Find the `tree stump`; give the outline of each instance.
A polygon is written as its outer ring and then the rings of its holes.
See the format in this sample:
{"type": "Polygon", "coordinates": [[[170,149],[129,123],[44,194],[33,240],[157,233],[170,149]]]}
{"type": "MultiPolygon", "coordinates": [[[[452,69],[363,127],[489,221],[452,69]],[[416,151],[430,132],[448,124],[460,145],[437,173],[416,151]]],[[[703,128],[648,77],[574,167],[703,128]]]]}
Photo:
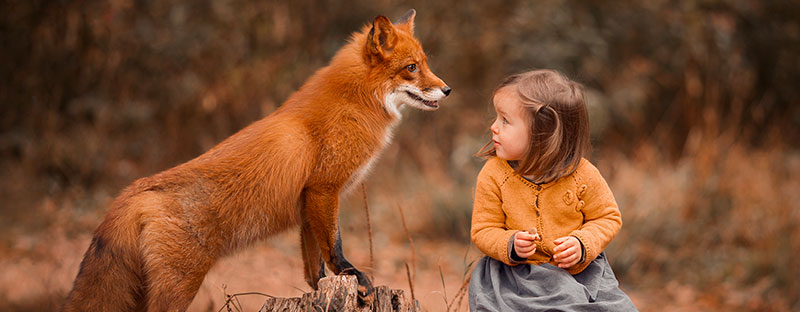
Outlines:
{"type": "Polygon", "coordinates": [[[301,297],[287,298],[269,298],[258,312],[329,311],[356,311],[360,312],[371,311],[387,312],[391,311],[412,312],[420,311],[418,300],[411,300],[406,297],[403,290],[391,289],[386,286],[375,286],[373,296],[365,300],[358,300],[356,276],[343,275],[338,276],[325,277],[319,281],[319,290],[306,293],[301,297]]]}

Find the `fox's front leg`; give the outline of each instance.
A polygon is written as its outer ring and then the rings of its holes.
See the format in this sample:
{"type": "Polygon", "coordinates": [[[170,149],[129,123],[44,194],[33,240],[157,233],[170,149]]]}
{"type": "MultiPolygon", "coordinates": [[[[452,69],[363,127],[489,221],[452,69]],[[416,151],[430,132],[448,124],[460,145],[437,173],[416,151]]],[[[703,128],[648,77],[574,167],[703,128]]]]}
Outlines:
{"type": "MultiPolygon", "coordinates": [[[[314,289],[318,290],[318,281],[325,276],[324,270],[325,260],[322,258],[319,246],[307,218],[302,221],[301,238],[301,249],[304,265],[304,275],[308,284],[314,289]]],[[[303,215],[305,216],[307,212],[303,211],[303,215]]]]}
{"type": "Polygon", "coordinates": [[[330,269],[336,274],[344,274],[355,275],[358,280],[360,294],[364,296],[371,294],[373,290],[370,280],[361,272],[356,269],[344,256],[342,250],[342,244],[338,226],[338,189],[331,187],[321,187],[323,188],[309,189],[305,190],[304,220],[308,225],[316,240],[323,259],[326,261],[330,269]]]}

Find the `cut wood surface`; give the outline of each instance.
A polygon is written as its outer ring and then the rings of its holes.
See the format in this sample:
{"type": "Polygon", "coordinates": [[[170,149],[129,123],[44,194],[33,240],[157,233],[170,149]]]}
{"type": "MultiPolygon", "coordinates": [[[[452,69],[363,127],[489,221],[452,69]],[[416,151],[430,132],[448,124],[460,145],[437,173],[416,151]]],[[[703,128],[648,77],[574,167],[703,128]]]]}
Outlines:
{"type": "Polygon", "coordinates": [[[258,312],[321,311],[420,311],[418,301],[407,298],[403,290],[391,289],[386,286],[375,286],[373,296],[364,300],[359,300],[357,292],[357,280],[353,275],[336,276],[326,277],[319,281],[319,290],[306,293],[301,297],[285,298],[269,298],[258,312]]]}

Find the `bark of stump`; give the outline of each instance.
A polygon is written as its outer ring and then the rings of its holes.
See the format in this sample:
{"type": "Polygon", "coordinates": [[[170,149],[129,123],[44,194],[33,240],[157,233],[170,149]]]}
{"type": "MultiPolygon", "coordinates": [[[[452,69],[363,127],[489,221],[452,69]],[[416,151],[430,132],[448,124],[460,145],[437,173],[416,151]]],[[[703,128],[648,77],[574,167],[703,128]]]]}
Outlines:
{"type": "Polygon", "coordinates": [[[355,276],[342,275],[338,276],[325,277],[319,281],[319,290],[306,293],[301,297],[287,298],[269,298],[258,312],[330,311],[372,311],[387,312],[392,311],[413,312],[420,311],[418,300],[407,299],[403,290],[391,289],[386,286],[375,286],[372,300],[365,302],[359,302],[357,292],[357,280],[355,276]]]}

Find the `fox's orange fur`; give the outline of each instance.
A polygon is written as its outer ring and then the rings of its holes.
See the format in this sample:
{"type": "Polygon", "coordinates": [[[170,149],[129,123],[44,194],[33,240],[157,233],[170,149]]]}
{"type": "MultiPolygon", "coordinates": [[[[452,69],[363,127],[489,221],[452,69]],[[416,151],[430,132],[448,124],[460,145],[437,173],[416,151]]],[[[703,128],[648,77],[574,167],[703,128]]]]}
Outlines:
{"type": "Polygon", "coordinates": [[[219,258],[261,239],[300,224],[306,281],[315,288],[325,262],[333,272],[357,275],[363,293],[371,293],[371,283],[343,257],[338,229],[338,199],[341,192],[358,183],[382,149],[390,142],[392,130],[401,119],[399,108],[404,105],[432,111],[451,90],[428,69],[425,53],[413,35],[413,20],[415,12],[411,11],[395,25],[381,15],[357,33],[333,58],[328,66],[319,70],[275,112],[238,132],[199,157],[166,171],[135,181],[114,200],[104,220],[97,229],[83,260],[72,290],[63,307],[63,311],[182,311],[188,307],[208,271],[219,258]]]}

